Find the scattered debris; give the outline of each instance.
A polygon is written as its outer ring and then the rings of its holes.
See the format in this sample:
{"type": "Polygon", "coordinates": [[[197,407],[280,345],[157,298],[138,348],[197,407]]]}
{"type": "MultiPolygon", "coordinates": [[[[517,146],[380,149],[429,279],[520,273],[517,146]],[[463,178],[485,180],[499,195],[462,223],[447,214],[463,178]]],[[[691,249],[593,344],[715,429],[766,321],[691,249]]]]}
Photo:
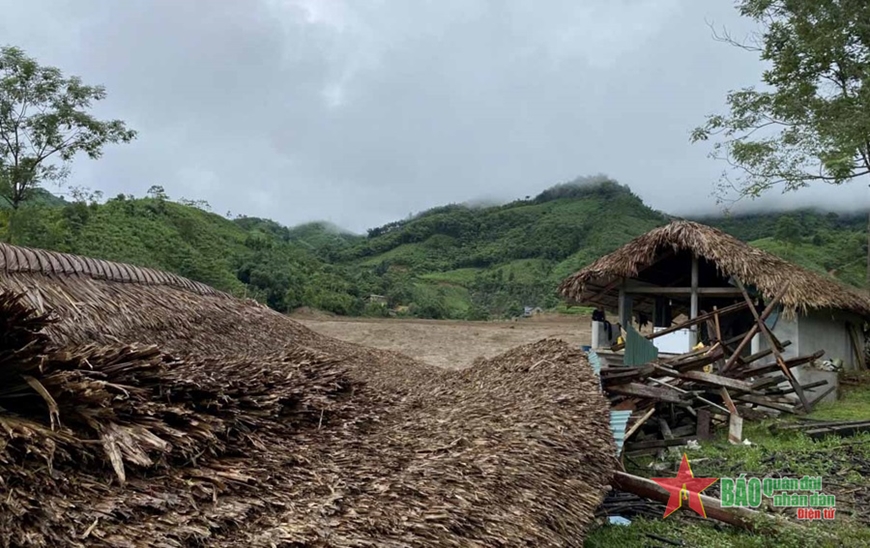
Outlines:
{"type": "Polygon", "coordinates": [[[814,439],[817,439],[832,435],[839,436],[853,436],[861,432],[870,432],[870,420],[864,421],[851,421],[829,422],[819,424],[815,424],[803,431],[808,436],[814,439]]]}
{"type": "Polygon", "coordinates": [[[692,441],[709,439],[712,431],[717,425],[727,426],[731,444],[749,444],[742,436],[743,422],[775,413],[802,414],[828,393],[824,392],[809,402],[803,391],[826,385],[826,380],[799,385],[791,373],[791,368],[818,361],[823,351],[790,359],[782,358],[780,351],[792,342],[777,340],[763,322],[787,288],[787,284],[759,315],[755,312],[746,290],[741,287],[746,302],[727,307],[646,336],[653,339],[671,330],[683,329],[700,321],[708,321],[717,327],[721,316],[752,308],[756,321],[748,332],[723,340],[716,330],[709,346],[697,347],[682,355],[658,356],[651,362],[633,366],[623,365],[622,354],[617,352],[593,351],[596,363],[600,363],[601,384],[615,410],[632,412],[624,438],[624,452],[629,455],[654,453],[663,447],[672,452],[692,441]],[[756,333],[763,333],[770,343],[769,348],[750,355],[740,354],[756,333]]]}
{"type": "Polygon", "coordinates": [[[13,276],[0,270],[1,285],[28,285],[23,293],[0,290],[0,546],[279,546],[370,546],[563,545],[582,541],[617,465],[608,423],[609,406],[583,353],[553,339],[521,347],[461,371],[437,370],[392,353],[358,347],[318,336],[276,312],[219,295],[203,295],[181,288],[37,274],[13,276]]]}

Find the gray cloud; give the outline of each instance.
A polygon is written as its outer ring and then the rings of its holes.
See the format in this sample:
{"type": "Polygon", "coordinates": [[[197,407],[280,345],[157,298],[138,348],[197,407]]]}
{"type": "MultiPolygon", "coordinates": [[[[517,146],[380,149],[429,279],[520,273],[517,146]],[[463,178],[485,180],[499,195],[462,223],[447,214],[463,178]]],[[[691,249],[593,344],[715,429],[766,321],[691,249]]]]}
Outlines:
{"type": "MultiPolygon", "coordinates": [[[[712,186],[723,166],[706,158],[706,148],[688,143],[689,131],[708,114],[722,109],[727,90],[757,83],[761,68],[752,55],[715,42],[705,21],[712,20],[738,30],[748,29],[729,3],[665,0],[524,1],[276,0],[207,2],[190,0],[61,1],[35,0],[7,7],[0,25],[1,36],[44,62],[108,87],[109,99],[99,106],[100,115],[124,118],[141,133],[132,145],[109,148],[101,161],[75,163],[72,182],[105,191],[142,194],[152,184],[162,184],[171,196],[207,199],[215,210],[269,217],[288,225],[320,218],[357,231],[439,204],[479,198],[517,198],[578,176],[604,172],[629,185],[653,207],[680,214],[713,210],[712,186]]],[[[764,207],[803,205],[853,206],[870,202],[866,185],[854,184],[834,190],[823,186],[761,202],[764,207]]]]}

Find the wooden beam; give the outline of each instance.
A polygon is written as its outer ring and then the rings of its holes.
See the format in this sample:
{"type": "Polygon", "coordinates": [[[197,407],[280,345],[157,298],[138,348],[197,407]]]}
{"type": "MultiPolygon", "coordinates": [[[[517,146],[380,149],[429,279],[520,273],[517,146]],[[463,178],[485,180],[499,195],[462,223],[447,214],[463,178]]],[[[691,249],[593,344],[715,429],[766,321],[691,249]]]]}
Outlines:
{"type": "Polygon", "coordinates": [[[692,359],[674,363],[670,365],[673,369],[682,372],[689,371],[703,368],[705,366],[713,363],[723,358],[724,354],[720,346],[712,348],[709,353],[692,359]]]}
{"type": "Polygon", "coordinates": [[[799,417],[800,423],[789,424],[775,423],[769,427],[771,431],[796,430],[805,430],[807,431],[820,428],[859,425],[867,424],[868,420],[848,421],[828,421],[813,419],[808,419],[804,417],[799,417]]]}
{"type": "Polygon", "coordinates": [[[738,411],[730,395],[725,387],[720,388],[720,394],[722,395],[723,401],[728,408],[731,413],[735,415],[739,415],[738,411]]]}
{"type": "MultiPolygon", "coordinates": [[[[770,390],[765,393],[768,395],[775,396],[788,394],[794,392],[793,386],[788,388],[778,388],[770,390]]],[[[808,390],[829,384],[827,380],[822,380],[811,383],[801,385],[802,389],[808,390]]],[[[787,379],[780,377],[780,383],[787,379]]]]}
{"type": "MultiPolygon", "coordinates": [[[[745,507],[722,508],[720,500],[699,493],[707,517],[738,527],[752,531],[758,519],[758,512],[745,507]]],[[[672,494],[652,480],[629,474],[622,471],[615,471],[612,482],[614,487],[621,491],[634,494],[638,496],[667,504],[672,494]]]]}
{"type": "Polygon", "coordinates": [[[716,340],[725,344],[722,340],[722,335],[719,317],[718,311],[718,307],[714,305],[713,309],[714,319],[714,323],[716,335],[716,340]]]}
{"type": "Polygon", "coordinates": [[[608,393],[622,395],[633,396],[637,396],[674,403],[679,403],[683,401],[680,393],[675,390],[655,387],[637,383],[630,383],[626,384],[616,385],[606,389],[608,393]]]}
{"type": "MultiPolygon", "coordinates": [[[[692,287],[645,286],[627,285],[624,290],[630,294],[659,295],[692,295],[692,287]]],[[[708,295],[732,297],[738,297],[742,294],[738,289],[730,287],[698,287],[696,292],[700,295],[708,295]]]]}
{"type": "Polygon", "coordinates": [[[778,375],[774,377],[766,377],[758,380],[753,383],[753,388],[758,391],[761,391],[773,385],[777,385],[787,381],[785,377],[781,375],[778,375]]]}
{"type": "Polygon", "coordinates": [[[719,343],[717,343],[712,346],[702,348],[668,358],[661,361],[661,365],[678,365],[690,362],[693,359],[706,354],[714,352],[719,347],[719,343]]]}
{"type": "MultiPolygon", "coordinates": [[[[742,358],[743,363],[748,365],[762,358],[772,354],[772,349],[766,349],[750,355],[745,358],[742,358]]],[[[780,343],[783,349],[787,347],[792,344],[790,340],[787,340],[780,343]]]]}
{"type": "Polygon", "coordinates": [[[608,292],[613,289],[621,283],[624,282],[624,278],[619,277],[614,280],[608,284],[599,292],[588,299],[589,301],[596,302],[608,292]]]}
{"type": "MultiPolygon", "coordinates": [[[[758,331],[759,327],[756,322],[746,334],[740,344],[726,363],[721,372],[724,374],[732,367],[739,357],[742,351],[758,331]]],[[[763,322],[773,311],[780,300],[785,294],[789,286],[789,282],[785,282],[780,290],[774,297],[762,313],[760,317],[763,322]]],[[[744,303],[755,313],[755,308],[751,301],[744,303]]]]}
{"type": "Polygon", "coordinates": [[[677,377],[718,387],[723,387],[742,392],[753,393],[754,391],[751,383],[714,374],[700,371],[689,371],[685,372],[677,372],[677,377]]]}
{"type": "Polygon", "coordinates": [[[850,436],[862,432],[870,432],[870,422],[833,426],[828,426],[811,430],[805,432],[808,436],[814,439],[818,439],[830,434],[834,434],[842,436],[850,436]]]}
{"type": "Polygon", "coordinates": [[[731,414],[729,417],[729,426],[728,441],[733,445],[738,445],[742,443],[742,434],[743,418],[736,414],[731,414]]]}
{"type": "Polygon", "coordinates": [[[612,385],[642,380],[654,372],[654,368],[651,364],[635,367],[618,367],[606,366],[602,368],[599,374],[602,384],[606,387],[612,385]]]}
{"type": "Polygon", "coordinates": [[[769,401],[765,398],[748,395],[738,395],[736,399],[747,403],[751,403],[758,406],[772,409],[792,414],[796,414],[793,407],[769,401]]]}
{"type": "Polygon", "coordinates": [[[662,386],[665,386],[679,392],[687,395],[687,397],[692,397],[712,406],[718,408],[727,413],[728,410],[709,400],[704,398],[696,393],[693,393],[678,387],[669,385],[668,383],[660,379],[654,378],[650,378],[649,381],[653,382],[662,386]]]}
{"type": "MultiPolygon", "coordinates": [[[[699,261],[697,255],[693,253],[691,260],[691,283],[690,306],[690,314],[689,319],[692,320],[697,318],[699,311],[699,261]]],[[[694,346],[698,341],[698,325],[696,324],[691,327],[692,335],[691,345],[694,346]]]]}
{"type": "MultiPolygon", "coordinates": [[[[646,335],[645,337],[650,340],[677,331],[706,320],[712,317],[713,313],[702,314],[695,319],[683,322],[658,332],[646,335]]],[[[747,307],[746,303],[740,302],[717,311],[720,316],[731,313],[743,310],[747,307]]],[[[624,343],[623,345],[614,345],[611,350],[616,351],[624,347],[624,343]]]]}
{"type": "Polygon", "coordinates": [[[633,424],[626,433],[624,437],[624,441],[627,441],[655,412],[655,405],[654,405],[637,420],[633,424]]]}
{"type": "Polygon", "coordinates": [[[832,385],[827,389],[823,392],[815,397],[809,404],[810,408],[811,407],[818,403],[831,393],[837,390],[837,385],[832,385]]]}
{"type": "Polygon", "coordinates": [[[777,350],[777,344],[769,329],[757,312],[752,304],[751,298],[740,280],[735,278],[737,285],[743,292],[744,299],[748,304],[756,322],[758,329],[766,338],[775,358],[777,363],[788,380],[793,387],[807,413],[811,412],[811,404],[807,399],[799,383],[793,375],[790,369],[786,364],[779,350],[777,350]]]}
{"type": "MultiPolygon", "coordinates": [[[[742,371],[738,371],[737,374],[740,378],[747,378],[766,374],[778,370],[780,367],[778,363],[772,363],[753,367],[742,371]]],[[[824,351],[820,350],[811,355],[793,358],[785,361],[786,366],[790,369],[813,361],[818,359],[824,355],[824,351]]],[[[783,377],[783,381],[788,379],[783,377]]]]}

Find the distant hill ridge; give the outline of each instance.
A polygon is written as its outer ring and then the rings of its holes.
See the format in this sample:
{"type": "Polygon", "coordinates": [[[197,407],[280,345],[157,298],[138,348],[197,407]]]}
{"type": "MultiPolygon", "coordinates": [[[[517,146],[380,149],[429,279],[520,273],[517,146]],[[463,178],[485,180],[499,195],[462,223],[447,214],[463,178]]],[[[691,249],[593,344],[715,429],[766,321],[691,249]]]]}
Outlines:
{"type": "MultiPolygon", "coordinates": [[[[605,177],[584,178],[551,187],[535,196],[496,205],[448,204],[369,230],[366,235],[355,235],[324,221],[288,227],[267,219],[240,217],[232,220],[193,206],[174,202],[163,195],[142,198],[120,195],[103,203],[68,202],[44,193],[15,219],[15,243],[168,270],[240,296],[253,297],[282,312],[305,306],[340,314],[384,315],[393,308],[419,317],[480,319],[520,314],[525,305],[562,310],[554,289],[562,278],[639,235],[673,218],[649,207],[628,187],[605,177]],[[387,296],[387,308],[377,299],[369,300],[370,294],[387,296]]],[[[692,219],[723,229],[741,239],[820,272],[829,273],[848,284],[863,285],[866,264],[866,214],[839,214],[802,209],[797,211],[730,216],[703,215],[692,219]]],[[[8,236],[9,210],[0,210],[0,232],[8,236]]]]}

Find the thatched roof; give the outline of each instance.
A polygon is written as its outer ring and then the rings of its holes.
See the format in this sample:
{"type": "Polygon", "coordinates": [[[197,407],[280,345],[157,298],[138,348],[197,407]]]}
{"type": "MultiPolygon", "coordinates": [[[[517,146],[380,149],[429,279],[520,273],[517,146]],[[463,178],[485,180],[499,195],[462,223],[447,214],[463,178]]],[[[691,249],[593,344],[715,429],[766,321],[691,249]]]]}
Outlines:
{"type": "Polygon", "coordinates": [[[71,276],[125,283],[132,283],[140,285],[164,286],[182,289],[203,295],[212,295],[220,293],[209,286],[173,274],[151,269],[63,253],[27,248],[0,243],[0,271],[7,273],[25,274],[29,273],[63,277],[71,276]]]}
{"type": "Polygon", "coordinates": [[[106,263],[76,270],[89,260],[3,246],[0,287],[0,546],[115,546],[119,547],[244,546],[580,546],[616,464],[607,403],[582,353],[559,341],[542,341],[458,371],[437,370],[400,355],[349,345],[314,333],[278,313],[177,277],[106,263]]]}
{"type": "Polygon", "coordinates": [[[788,314],[815,309],[836,309],[854,312],[862,316],[870,316],[870,296],[831,278],[788,262],[772,254],[751,246],[720,230],[699,223],[680,220],[655,229],[637,238],[565,279],[559,287],[560,295],[579,303],[588,303],[595,295],[608,294],[612,302],[618,289],[613,282],[636,277],[666,252],[689,252],[713,264],[724,277],[734,276],[745,284],[753,286],[766,298],[773,298],[787,281],[789,286],[781,301],[788,314]]]}

